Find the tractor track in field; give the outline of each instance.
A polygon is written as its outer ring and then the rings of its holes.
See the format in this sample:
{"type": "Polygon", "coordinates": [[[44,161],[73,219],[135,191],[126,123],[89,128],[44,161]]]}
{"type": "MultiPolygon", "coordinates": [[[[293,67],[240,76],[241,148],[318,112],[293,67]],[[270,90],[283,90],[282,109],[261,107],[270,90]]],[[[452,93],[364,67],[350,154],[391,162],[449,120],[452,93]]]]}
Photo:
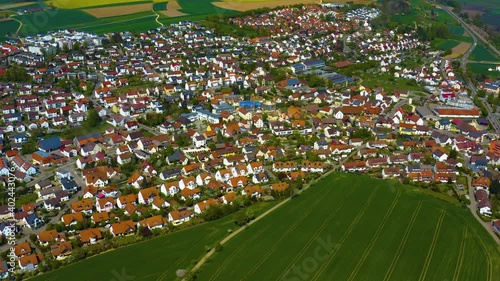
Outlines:
{"type": "Polygon", "coordinates": [[[290,227],[288,229],[275,244],[258,263],[254,265],[255,266],[240,279],[244,280],[256,271],[269,257],[276,249],[279,245],[282,240],[290,233],[301,223],[307,218],[317,204],[319,204],[321,201],[333,188],[331,188],[323,195],[316,200],[310,207],[309,210],[302,215],[299,220],[298,220],[290,227]]]}
{"type": "Polygon", "coordinates": [[[422,204],[423,203],[419,202],[412,216],[408,225],[395,255],[383,280],[384,281],[389,281],[399,259],[405,246],[410,234],[414,224],[418,216],[418,214],[421,208],[422,204]]]}
{"type": "Polygon", "coordinates": [[[492,281],[493,271],[493,267],[491,257],[489,252],[483,241],[477,233],[472,227],[469,223],[465,222],[468,226],[470,230],[471,230],[473,234],[480,243],[486,255],[486,257],[488,261],[487,281],[492,281]]]}
{"type": "Polygon", "coordinates": [[[458,281],[463,262],[466,244],[467,230],[467,225],[464,225],[464,229],[463,231],[462,238],[459,255],[453,278],[452,280],[454,281],[458,281]]]}
{"type": "Polygon", "coordinates": [[[190,248],[182,257],[178,259],[176,263],[175,263],[171,266],[163,273],[158,277],[157,281],[159,281],[163,280],[173,267],[174,268],[181,263],[185,258],[189,256],[192,250],[193,249],[203,242],[207,240],[214,235],[219,232],[219,230],[215,230],[190,248]]]}
{"type": "Polygon", "coordinates": [[[377,241],[382,231],[393,212],[396,206],[399,201],[402,191],[399,189],[397,194],[390,207],[386,213],[382,221],[379,225],[368,247],[363,254],[362,258],[358,261],[358,263],[348,279],[348,281],[353,281],[364,263],[367,257],[368,257],[377,241]]]}
{"type": "Polygon", "coordinates": [[[442,210],[433,236],[433,239],[429,248],[424,265],[424,267],[422,271],[418,280],[421,281],[425,280],[427,273],[428,270],[431,263],[432,258],[437,242],[443,221],[446,214],[446,210],[442,210]]]}
{"type": "Polygon", "coordinates": [[[252,241],[253,241],[262,235],[266,230],[270,228],[270,226],[267,226],[258,232],[250,239],[249,239],[240,245],[227,259],[221,267],[219,267],[212,277],[208,280],[210,281],[217,280],[217,278],[220,274],[225,268],[234,258],[234,257],[242,251],[246,245],[252,241]]]}
{"type": "Polygon", "coordinates": [[[290,263],[288,267],[283,271],[277,279],[278,280],[282,280],[282,279],[293,266],[302,256],[316,240],[316,239],[319,235],[333,218],[340,210],[343,206],[346,200],[354,191],[359,186],[359,182],[357,182],[354,187],[345,196],[335,210],[335,211],[330,213],[330,214],[317,231],[309,240],[304,246],[301,250],[290,263]]]}
{"type": "Polygon", "coordinates": [[[379,189],[378,186],[377,186],[372,193],[365,204],[363,208],[357,215],[351,223],[349,227],[346,231],[341,239],[337,245],[337,246],[326,262],[325,262],[315,274],[312,279],[313,281],[318,280],[318,279],[336,255],[343,244],[347,239],[350,234],[361,218],[367,210],[379,189]]]}

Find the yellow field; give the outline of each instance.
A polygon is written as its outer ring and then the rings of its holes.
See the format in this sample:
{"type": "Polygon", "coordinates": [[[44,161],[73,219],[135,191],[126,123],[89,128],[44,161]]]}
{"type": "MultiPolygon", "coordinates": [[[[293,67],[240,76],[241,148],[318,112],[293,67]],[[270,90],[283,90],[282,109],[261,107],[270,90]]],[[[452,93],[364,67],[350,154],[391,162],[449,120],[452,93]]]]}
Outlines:
{"type": "MultiPolygon", "coordinates": [[[[263,0],[222,0],[222,2],[235,3],[275,3],[277,4],[282,3],[282,5],[295,5],[293,4],[285,4],[285,2],[290,2],[290,0],[279,0],[275,1],[263,0]]],[[[345,3],[350,2],[362,4],[368,4],[376,2],[376,0],[323,0],[322,3],[345,3]]],[[[294,1],[295,4],[306,3],[310,3],[313,1],[309,1],[305,0],[303,1],[294,1]]],[[[316,4],[320,3],[320,0],[318,0],[314,3],[316,4]]]]}
{"type": "MultiPolygon", "coordinates": [[[[73,9],[93,7],[108,5],[117,4],[124,4],[142,1],[140,0],[87,0],[83,1],[69,0],[51,0],[46,3],[58,8],[67,9],[73,9]]],[[[151,0],[151,3],[167,2],[169,0],[151,0]]]]}
{"type": "Polygon", "coordinates": [[[137,13],[147,11],[152,11],[152,4],[134,4],[132,5],[127,5],[107,7],[95,8],[84,9],[83,11],[97,18],[103,18],[110,17],[119,16],[137,13]]]}
{"type": "Polygon", "coordinates": [[[22,2],[18,3],[8,4],[0,5],[0,9],[2,10],[13,9],[11,8],[16,8],[33,4],[35,2],[22,2]]]}
{"type": "Polygon", "coordinates": [[[183,9],[182,8],[178,3],[177,1],[169,1],[167,5],[167,10],[164,11],[160,11],[162,14],[168,17],[178,17],[188,15],[179,11],[179,10],[183,9]]]}
{"type": "Polygon", "coordinates": [[[343,3],[352,2],[358,4],[369,4],[377,2],[374,0],[324,0],[321,2],[326,3],[343,3]]]}
{"type": "Polygon", "coordinates": [[[286,6],[300,4],[317,4],[320,2],[317,0],[284,0],[282,1],[275,1],[269,2],[271,1],[259,2],[237,2],[233,1],[229,2],[212,2],[212,4],[221,8],[239,11],[247,11],[262,8],[274,8],[280,6],[286,6]]]}
{"type": "Polygon", "coordinates": [[[466,42],[462,42],[450,50],[452,51],[452,54],[445,57],[446,59],[455,58],[456,58],[462,55],[471,47],[471,43],[466,42]]]}

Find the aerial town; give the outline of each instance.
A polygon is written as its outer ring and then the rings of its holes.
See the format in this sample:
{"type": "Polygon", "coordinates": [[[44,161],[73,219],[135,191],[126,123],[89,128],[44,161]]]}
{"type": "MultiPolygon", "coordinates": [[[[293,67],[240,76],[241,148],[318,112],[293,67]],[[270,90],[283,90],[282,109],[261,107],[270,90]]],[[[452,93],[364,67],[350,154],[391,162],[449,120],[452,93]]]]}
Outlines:
{"type": "MultiPolygon", "coordinates": [[[[476,210],[479,216],[490,222],[497,212],[490,201],[489,187],[498,176],[496,168],[500,163],[500,142],[496,117],[484,117],[483,110],[475,101],[476,95],[457,74],[455,64],[445,59],[412,31],[374,30],[369,22],[380,14],[377,8],[362,8],[342,13],[333,5],[313,5],[278,9],[263,13],[232,18],[230,24],[264,34],[254,37],[225,35],[190,20],[137,34],[127,32],[99,35],[73,30],[65,30],[23,38],[23,45],[8,41],[0,46],[0,75],[7,79],[0,83],[0,146],[1,150],[0,175],[4,178],[0,206],[0,231],[2,235],[0,277],[17,276],[26,277],[71,263],[114,247],[132,243],[150,235],[157,236],[216,219],[261,201],[280,200],[292,197],[326,174],[335,171],[366,174],[374,177],[402,183],[451,197],[476,210]],[[385,86],[384,82],[373,84],[357,71],[369,65],[377,67],[378,71],[365,74],[412,87],[385,86]],[[408,62],[417,56],[422,58],[417,65],[408,62]],[[16,237],[16,245],[10,245],[8,237],[16,237]],[[343,53],[350,53],[349,59],[343,59],[343,53]]],[[[478,94],[499,93],[500,84],[492,81],[481,86],[478,94]]],[[[489,225],[500,234],[500,224],[493,220],[489,225]]]]}

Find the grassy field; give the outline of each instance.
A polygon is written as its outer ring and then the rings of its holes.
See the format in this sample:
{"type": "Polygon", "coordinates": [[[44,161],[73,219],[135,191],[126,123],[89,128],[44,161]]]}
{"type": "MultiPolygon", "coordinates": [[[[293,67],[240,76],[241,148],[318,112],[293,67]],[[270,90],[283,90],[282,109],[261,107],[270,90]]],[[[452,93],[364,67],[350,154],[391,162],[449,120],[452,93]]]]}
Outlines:
{"type": "Polygon", "coordinates": [[[208,0],[179,0],[177,1],[182,8],[179,12],[185,13],[191,15],[216,14],[221,15],[230,14],[234,14],[237,12],[230,10],[220,8],[214,5],[208,0]]]}
{"type": "Polygon", "coordinates": [[[136,2],[146,2],[153,3],[162,2],[166,2],[169,0],[157,0],[153,1],[149,0],[150,1],[138,0],[88,0],[84,1],[66,0],[53,0],[49,1],[46,1],[46,3],[57,8],[66,9],[77,9],[91,7],[110,5],[125,5],[130,4],[136,2]]]}
{"type": "MultiPolygon", "coordinates": [[[[124,272],[135,280],[162,280],[176,280],[176,270],[188,268],[206,252],[206,247],[211,246],[228,234],[229,228],[234,230],[233,215],[220,220],[201,225],[143,242],[125,247],[96,256],[31,279],[33,281],[73,281],[116,280],[117,274],[124,272]]],[[[278,202],[270,202],[251,206],[258,215],[274,205],[278,202]]]]}
{"type": "Polygon", "coordinates": [[[487,70],[491,68],[494,70],[496,65],[494,64],[488,64],[474,63],[470,63],[466,66],[474,73],[479,74],[484,74],[484,75],[493,79],[499,79],[500,77],[500,71],[489,71],[487,70]]]}
{"type": "Polygon", "coordinates": [[[381,75],[373,76],[365,75],[361,84],[371,88],[378,87],[383,87],[385,91],[391,92],[395,89],[412,90],[418,90],[422,91],[424,89],[421,87],[408,84],[408,80],[404,79],[393,78],[392,75],[381,75]]]}
{"type": "Polygon", "coordinates": [[[199,271],[197,280],[398,280],[475,280],[494,281],[500,273],[500,253],[496,244],[491,237],[473,217],[468,210],[421,194],[417,190],[402,186],[394,182],[371,179],[364,176],[341,174],[334,174],[283,207],[275,211],[231,240],[199,271]]]}
{"type": "Polygon", "coordinates": [[[484,45],[480,44],[478,44],[470,56],[470,60],[479,61],[495,61],[500,59],[498,58],[487,49],[484,45]]]}
{"type": "Polygon", "coordinates": [[[448,50],[453,48],[457,46],[457,45],[461,43],[459,41],[447,39],[447,40],[438,39],[433,42],[435,46],[436,47],[442,50],[448,50]]]}
{"type": "Polygon", "coordinates": [[[20,24],[17,21],[13,20],[6,20],[0,22],[0,40],[5,40],[8,33],[12,34],[16,32],[20,24]]]}

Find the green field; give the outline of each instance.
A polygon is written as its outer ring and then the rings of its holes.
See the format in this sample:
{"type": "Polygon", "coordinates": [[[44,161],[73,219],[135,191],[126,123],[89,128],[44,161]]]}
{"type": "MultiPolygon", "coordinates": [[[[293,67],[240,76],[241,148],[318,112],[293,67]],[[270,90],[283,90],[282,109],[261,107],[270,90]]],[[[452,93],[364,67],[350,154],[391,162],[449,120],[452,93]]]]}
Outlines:
{"type": "Polygon", "coordinates": [[[488,64],[474,63],[470,63],[466,65],[473,73],[478,74],[483,74],[488,77],[493,79],[497,79],[500,78],[500,71],[488,71],[489,68],[495,69],[496,65],[494,64],[488,64]]]}
{"type": "Polygon", "coordinates": [[[0,40],[5,40],[8,33],[12,34],[16,32],[20,24],[17,21],[13,20],[6,20],[8,21],[4,21],[0,22],[0,40]]]}
{"type": "Polygon", "coordinates": [[[180,11],[187,14],[194,15],[212,15],[216,14],[217,15],[236,14],[237,12],[230,10],[223,9],[213,5],[211,2],[216,2],[216,0],[179,0],[177,1],[182,8],[180,11]]]}
{"type": "Polygon", "coordinates": [[[471,54],[470,56],[470,60],[477,61],[496,61],[500,59],[498,58],[492,53],[483,45],[482,44],[478,44],[471,54]]]}
{"type": "Polygon", "coordinates": [[[418,190],[405,187],[390,181],[381,181],[358,175],[334,174],[282,207],[250,227],[225,244],[223,250],[213,256],[198,273],[198,280],[371,280],[474,280],[491,281],[496,280],[500,273],[500,254],[497,244],[481,225],[474,219],[469,210],[421,194],[418,190]]]}
{"type": "MultiPolygon", "coordinates": [[[[84,1],[64,0],[51,0],[46,2],[50,5],[58,8],[65,9],[76,9],[92,7],[98,6],[113,5],[125,5],[129,4],[133,2],[138,2],[142,0],[88,0],[84,1]]],[[[169,0],[156,0],[154,1],[141,1],[144,2],[149,2],[153,3],[160,2],[165,2],[169,0]]]]}
{"type": "MultiPolygon", "coordinates": [[[[124,5],[143,3],[154,3],[152,8],[156,11],[165,10],[167,0],[141,0],[112,0],[96,1],[98,0],[84,1],[56,0],[44,2],[60,8],[62,9],[47,10],[42,12],[12,16],[17,20],[23,23],[19,33],[21,37],[63,29],[72,29],[98,33],[118,32],[126,30],[131,31],[145,31],[160,27],[160,26],[155,20],[157,16],[153,11],[134,13],[120,16],[103,18],[97,18],[85,12],[85,8],[98,6],[103,7],[114,6],[118,7],[124,5]]],[[[161,14],[158,21],[165,25],[178,22],[184,20],[205,20],[207,16],[235,14],[238,12],[219,8],[210,3],[214,0],[178,0],[182,8],[181,11],[187,14],[186,16],[176,17],[171,18],[161,14]]],[[[0,21],[0,39],[6,39],[6,34],[15,32],[19,26],[19,23],[14,21],[0,21]]],[[[26,6],[30,8],[47,5],[42,2],[26,6]]],[[[3,4],[13,3],[13,0],[0,0],[3,4]]]]}
{"type": "Polygon", "coordinates": [[[465,31],[464,27],[460,25],[452,25],[447,27],[449,28],[449,29],[452,34],[455,35],[461,36],[464,35],[464,31],[465,31]]]}
{"type": "MultiPolygon", "coordinates": [[[[210,247],[227,235],[229,229],[234,230],[233,215],[222,219],[176,232],[140,243],[135,244],[102,254],[33,278],[28,280],[37,281],[99,281],[116,280],[116,275],[124,272],[135,280],[142,280],[146,281],[153,280],[176,280],[176,270],[191,267],[206,251],[206,247],[210,247]]],[[[277,202],[255,204],[250,207],[258,214],[275,205],[277,202]]]]}
{"type": "Polygon", "coordinates": [[[446,40],[441,39],[437,39],[433,41],[433,45],[438,48],[442,50],[448,50],[453,48],[457,46],[457,45],[461,43],[459,41],[446,39],[446,40]]]}

